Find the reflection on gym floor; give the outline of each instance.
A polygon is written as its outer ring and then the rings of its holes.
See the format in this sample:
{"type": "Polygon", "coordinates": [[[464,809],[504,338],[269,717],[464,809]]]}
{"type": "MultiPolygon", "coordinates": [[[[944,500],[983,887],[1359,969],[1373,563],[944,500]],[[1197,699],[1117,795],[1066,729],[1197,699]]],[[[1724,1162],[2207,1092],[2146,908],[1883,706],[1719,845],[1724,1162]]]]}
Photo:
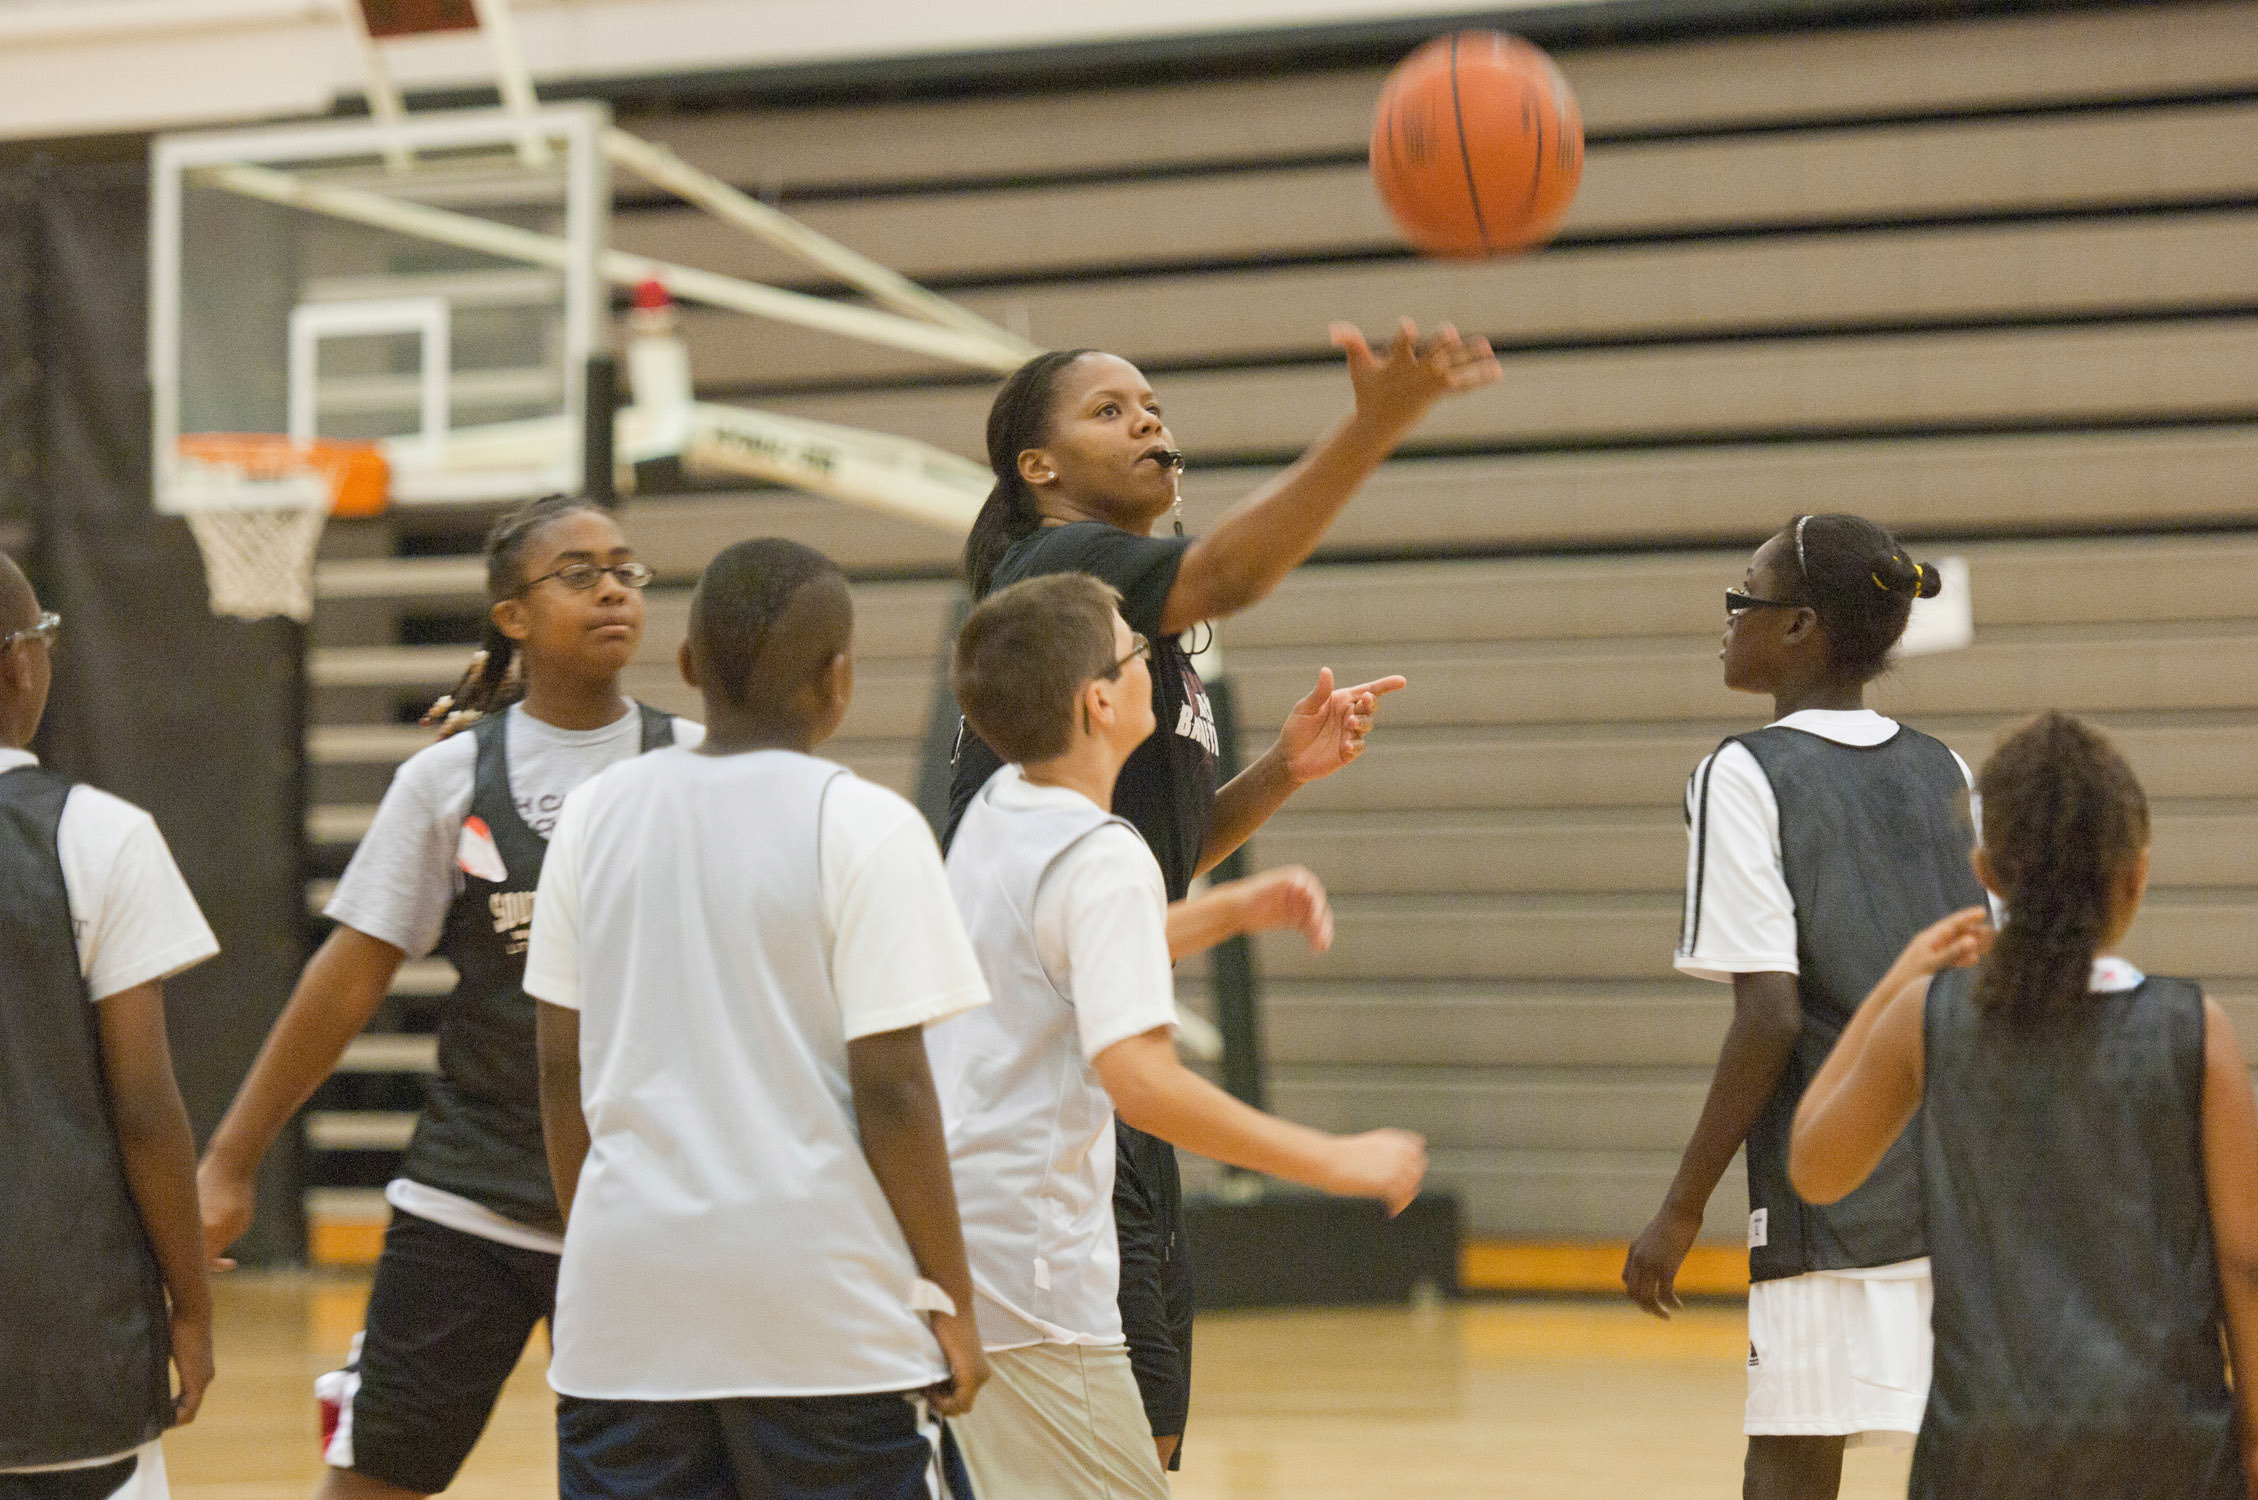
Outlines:
{"type": "MultiPolygon", "coordinates": [[[[1712,1500],[1739,1492],[1744,1313],[1730,1303],[1691,1307],[1666,1326],[1608,1300],[1481,1301],[1408,1309],[1221,1314],[1202,1317],[1186,1467],[1173,1481],[1177,1500],[1358,1500],[1397,1495],[1427,1500],[1509,1497],[1636,1497],[1640,1500],[1712,1500]]],[[[311,1378],[338,1362],[358,1323],[367,1283],[349,1275],[237,1275],[218,1282],[220,1375],[199,1422],[166,1441],[173,1487],[180,1500],[307,1500],[320,1474],[311,1378]]],[[[555,1494],[550,1395],[540,1373],[546,1342],[536,1338],[452,1495],[460,1500],[545,1500],[555,1494]]],[[[1905,1455],[1855,1450],[1846,1461],[1844,1500],[1903,1495],[1905,1455]]]]}

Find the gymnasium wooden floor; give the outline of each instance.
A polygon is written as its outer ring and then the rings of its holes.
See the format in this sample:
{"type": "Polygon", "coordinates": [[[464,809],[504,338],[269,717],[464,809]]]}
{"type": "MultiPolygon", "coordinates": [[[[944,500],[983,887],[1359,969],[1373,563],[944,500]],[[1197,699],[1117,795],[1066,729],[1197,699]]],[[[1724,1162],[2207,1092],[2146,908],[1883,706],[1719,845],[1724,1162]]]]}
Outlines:
{"type": "MultiPolygon", "coordinates": [[[[1739,1493],[1744,1312],[1731,1304],[1690,1308],[1666,1326],[1612,1301],[1474,1301],[1435,1308],[1214,1315],[1200,1320],[1195,1404],[1185,1470],[1174,1481],[1177,1500],[1348,1500],[1391,1495],[1427,1500],[1523,1497],[1636,1497],[1640,1500],[1724,1500],[1739,1493]]],[[[179,1500],[305,1500],[320,1476],[310,1379],[338,1363],[360,1316],[366,1280],[337,1273],[224,1277],[218,1286],[218,1378],[199,1422],[166,1440],[172,1485],[179,1500]]],[[[550,1401],[537,1338],[452,1495],[467,1500],[534,1500],[555,1495],[550,1401]]],[[[1845,1500],[1903,1496],[1906,1456],[1855,1450],[1846,1460],[1845,1500]]]]}

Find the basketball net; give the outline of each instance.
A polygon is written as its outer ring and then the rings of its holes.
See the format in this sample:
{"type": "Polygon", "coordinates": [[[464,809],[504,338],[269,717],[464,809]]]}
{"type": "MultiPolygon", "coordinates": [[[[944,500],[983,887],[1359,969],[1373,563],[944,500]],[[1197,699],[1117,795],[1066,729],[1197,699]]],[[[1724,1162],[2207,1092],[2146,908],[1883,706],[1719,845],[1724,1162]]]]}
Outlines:
{"type": "Polygon", "coordinates": [[[213,613],[246,619],[285,617],[306,624],[313,614],[315,557],[329,515],[371,515],[383,510],[389,467],[376,445],[316,440],[301,442],[266,434],[191,434],[180,439],[180,488],[188,502],[182,508],[203,559],[213,613]]]}

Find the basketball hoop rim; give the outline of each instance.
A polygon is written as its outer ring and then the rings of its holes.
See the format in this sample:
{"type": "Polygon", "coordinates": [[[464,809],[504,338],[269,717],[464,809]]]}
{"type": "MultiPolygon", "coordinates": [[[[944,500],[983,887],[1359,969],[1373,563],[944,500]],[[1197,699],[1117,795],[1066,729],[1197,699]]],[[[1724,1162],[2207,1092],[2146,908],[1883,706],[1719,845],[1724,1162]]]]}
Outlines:
{"type": "Polygon", "coordinates": [[[205,489],[175,480],[172,508],[183,512],[305,508],[323,502],[309,499],[305,481],[312,478],[326,497],[325,510],[334,517],[360,518],[381,514],[387,505],[391,470],[381,447],[377,443],[320,438],[299,440],[272,433],[190,433],[176,441],[176,461],[213,472],[214,482],[205,489]]]}

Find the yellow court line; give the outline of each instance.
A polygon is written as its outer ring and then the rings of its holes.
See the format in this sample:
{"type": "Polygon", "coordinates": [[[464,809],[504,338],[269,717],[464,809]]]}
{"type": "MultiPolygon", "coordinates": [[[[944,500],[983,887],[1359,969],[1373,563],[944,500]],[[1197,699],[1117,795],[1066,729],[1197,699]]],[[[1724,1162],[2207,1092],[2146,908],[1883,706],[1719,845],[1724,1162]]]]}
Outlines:
{"type": "MultiPolygon", "coordinates": [[[[1535,1242],[1471,1240],[1461,1248],[1460,1283],[1463,1290],[1478,1292],[1621,1292],[1621,1272],[1629,1246],[1620,1242],[1535,1242]]],[[[1748,1288],[1746,1252],[1736,1246],[1694,1246],[1677,1276],[1675,1286],[1680,1295],[1743,1296],[1748,1288]]]]}
{"type": "MultiPolygon", "coordinates": [[[[1538,1242],[1470,1240],[1461,1248],[1460,1285],[1465,1291],[1492,1293],[1613,1293],[1621,1290],[1621,1271],[1628,1246],[1620,1242],[1538,1242]]],[[[377,1261],[385,1227],[382,1222],[308,1217],[308,1251],[311,1264],[322,1267],[371,1266],[377,1261]]],[[[1675,1282],[1681,1295],[1742,1297],[1748,1289],[1746,1255],[1739,1247],[1703,1245],[1691,1250],[1675,1282]]]]}
{"type": "Polygon", "coordinates": [[[386,1224],[380,1221],[322,1219],[308,1216],[308,1258],[317,1267],[373,1266],[378,1259],[386,1224]]]}

